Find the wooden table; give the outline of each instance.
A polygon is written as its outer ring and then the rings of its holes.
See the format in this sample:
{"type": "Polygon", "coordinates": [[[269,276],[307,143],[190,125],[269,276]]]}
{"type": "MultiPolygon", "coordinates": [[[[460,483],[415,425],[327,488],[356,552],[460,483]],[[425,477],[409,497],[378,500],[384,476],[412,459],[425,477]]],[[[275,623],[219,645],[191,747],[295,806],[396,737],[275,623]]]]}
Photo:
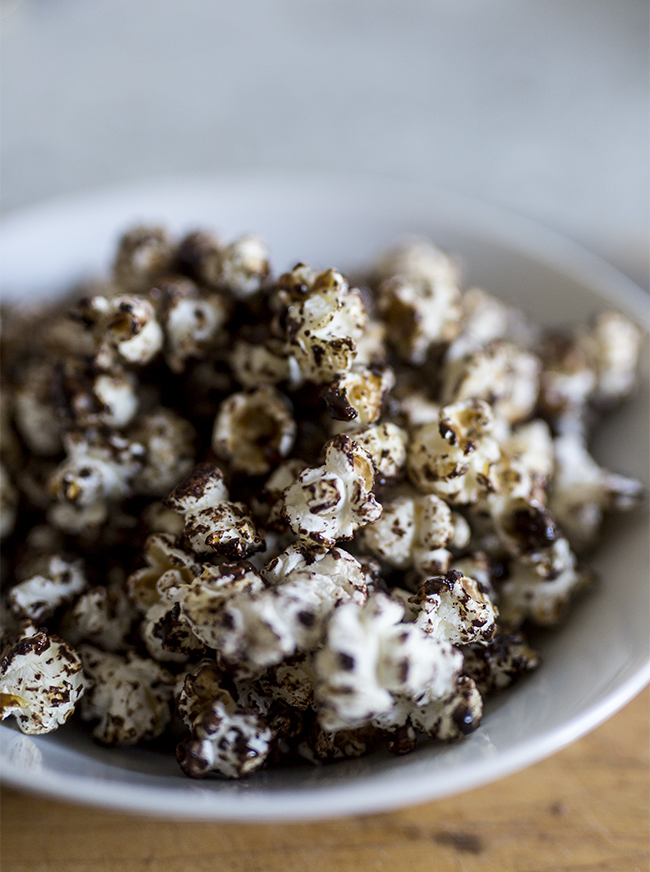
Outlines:
{"type": "Polygon", "coordinates": [[[304,872],[375,872],[565,872],[647,872],[650,864],[649,754],[650,740],[650,692],[648,688],[619,714],[588,736],[549,759],[525,771],[469,793],[391,813],[324,822],[283,825],[244,825],[174,822],[104,812],[36,798],[8,790],[2,795],[2,872],[304,872]]]}

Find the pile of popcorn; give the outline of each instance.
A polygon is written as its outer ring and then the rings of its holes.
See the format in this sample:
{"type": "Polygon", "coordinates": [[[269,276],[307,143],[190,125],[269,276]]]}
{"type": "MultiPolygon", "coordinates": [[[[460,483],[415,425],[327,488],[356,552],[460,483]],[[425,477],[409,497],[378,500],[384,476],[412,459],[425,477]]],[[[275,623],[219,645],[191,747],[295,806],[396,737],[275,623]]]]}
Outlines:
{"type": "Polygon", "coordinates": [[[337,269],[316,270],[302,263],[274,279],[265,243],[251,235],[227,243],[204,231],[175,240],[160,227],[135,227],[120,239],[110,280],[87,287],[66,302],[4,312],[1,424],[3,570],[0,711],[28,735],[52,731],[76,714],[101,744],[132,745],[166,737],[186,775],[240,778],[264,766],[355,757],[381,747],[403,755],[424,738],[457,741],[479,727],[485,698],[536,668],[540,659],[527,637],[531,628],[556,625],[593,576],[583,561],[598,538],[606,512],[633,509],[645,495],[639,481],[599,467],[587,445],[595,421],[633,391],[642,332],[621,313],[602,311],[590,323],[558,332],[535,328],[519,313],[480,288],[462,288],[458,263],[426,240],[399,245],[373,265],[356,288],[337,269]]]}

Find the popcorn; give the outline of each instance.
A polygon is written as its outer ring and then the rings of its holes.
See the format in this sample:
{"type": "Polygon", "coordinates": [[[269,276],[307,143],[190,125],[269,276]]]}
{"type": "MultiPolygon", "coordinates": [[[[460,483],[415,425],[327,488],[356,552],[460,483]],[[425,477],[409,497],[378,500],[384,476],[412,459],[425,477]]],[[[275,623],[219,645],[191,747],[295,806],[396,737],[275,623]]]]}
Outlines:
{"type": "Polygon", "coordinates": [[[61,449],[62,428],[52,400],[53,370],[49,363],[37,359],[27,363],[21,372],[20,379],[13,393],[14,419],[19,433],[30,451],[37,455],[50,456],[58,454],[61,449]]]}
{"type": "Polygon", "coordinates": [[[134,477],[133,488],[136,493],[151,496],[166,496],[179,480],[189,474],[194,464],[196,433],[190,423],[167,408],[159,407],[153,411],[140,416],[129,431],[129,437],[135,444],[144,446],[145,451],[142,457],[142,465],[134,477]]]}
{"type": "Polygon", "coordinates": [[[251,234],[243,236],[229,244],[221,251],[220,264],[220,284],[225,285],[234,296],[240,299],[244,299],[261,289],[270,273],[269,254],[266,244],[257,236],[251,234]]]}
{"type": "Polygon", "coordinates": [[[173,254],[171,242],[166,230],[160,227],[149,227],[142,225],[134,228],[120,238],[113,266],[113,273],[116,284],[130,292],[145,290],[155,281],[157,277],[169,269],[173,254]]]}
{"type": "Polygon", "coordinates": [[[556,468],[550,498],[550,506],[560,526],[574,547],[581,551],[586,550],[594,544],[600,530],[605,512],[612,510],[627,511],[637,507],[645,496],[645,491],[638,481],[630,477],[608,471],[600,467],[589,453],[580,434],[566,433],[557,438],[554,443],[555,449],[556,468]]]}
{"type": "Polygon", "coordinates": [[[27,734],[47,733],[59,727],[73,714],[76,704],[84,692],[86,685],[79,657],[68,645],[56,636],[27,623],[19,638],[4,651],[0,665],[0,720],[13,714],[21,731],[27,734]]]}
{"type": "Polygon", "coordinates": [[[605,311],[598,314],[590,328],[578,331],[578,342],[594,369],[596,380],[592,400],[598,404],[618,403],[622,397],[630,393],[635,383],[638,361],[643,334],[640,328],[620,313],[613,311],[605,311]]]}
{"type": "Polygon", "coordinates": [[[461,289],[458,263],[427,241],[414,240],[388,252],[355,288],[339,270],[298,265],[273,280],[266,244],[250,234],[229,242],[197,229],[176,241],[161,228],[140,226],[121,237],[110,281],[89,285],[68,314],[63,306],[38,306],[32,315],[10,312],[4,324],[2,401],[0,405],[3,563],[9,582],[1,600],[0,716],[14,715],[25,732],[47,732],[67,720],[77,704],[95,739],[107,745],[173,741],[181,769],[191,777],[243,778],[268,766],[353,758],[384,746],[395,755],[412,751],[421,740],[460,741],[482,723],[484,700],[536,668],[540,658],[525,636],[527,625],[555,626],[593,575],[578,558],[596,542],[605,514],[638,506],[645,489],[634,479],[600,468],[587,448],[595,419],[634,389],[641,331],[624,316],[608,311],[562,335],[543,334],[516,311],[479,288],[461,289]]]}
{"type": "Polygon", "coordinates": [[[200,575],[188,584],[178,589],[177,599],[182,616],[197,637],[206,645],[217,649],[223,629],[217,621],[228,599],[241,592],[248,598],[264,589],[264,584],[258,572],[248,562],[236,563],[226,563],[216,566],[206,565],[200,575]]]}
{"type": "Polygon", "coordinates": [[[98,720],[92,731],[92,737],[106,745],[133,745],[155,738],[161,734],[171,719],[170,704],[174,680],[172,675],[153,661],[141,658],[131,652],[124,656],[103,651],[83,643],[78,649],[82,659],[84,671],[90,683],[80,708],[81,717],[86,721],[98,720]]]}
{"type": "Polygon", "coordinates": [[[322,467],[305,469],[285,492],[285,513],[292,530],[304,541],[316,547],[332,548],[338,539],[350,538],[358,527],[376,520],[381,514],[381,508],[371,491],[374,481],[373,465],[369,454],[349,437],[342,435],[331,438],[325,447],[325,462],[322,467]]]}
{"type": "Polygon", "coordinates": [[[394,705],[394,694],[426,702],[447,696],[454,687],[462,665],[462,655],[449,644],[424,633],[417,625],[400,623],[404,610],[398,603],[379,593],[371,597],[363,608],[355,604],[342,605],[333,613],[328,626],[325,644],[315,659],[317,681],[315,694],[320,725],[327,730],[351,729],[375,721],[392,710],[394,705]]]}
{"type": "Polygon", "coordinates": [[[349,288],[347,281],[338,271],[332,269],[306,279],[311,283],[304,298],[289,305],[286,312],[286,325],[289,353],[304,377],[316,383],[330,383],[335,376],[350,369],[356,356],[356,342],[362,337],[367,316],[359,290],[349,288]]]}
{"type": "Polygon", "coordinates": [[[79,596],[69,612],[65,616],[62,634],[67,641],[74,645],[82,641],[89,642],[105,651],[116,652],[125,650],[128,646],[127,640],[137,613],[120,584],[115,583],[108,586],[97,586],[85,591],[79,596]]]}
{"type": "Polygon", "coordinates": [[[218,467],[207,464],[198,466],[165,500],[165,505],[182,514],[185,520],[184,537],[197,554],[215,551],[222,556],[232,558],[245,557],[264,548],[264,542],[258,535],[253,522],[244,504],[228,501],[228,491],[223,481],[223,474],[218,467]]]}
{"type": "Polygon", "coordinates": [[[81,561],[70,561],[56,555],[50,558],[46,575],[37,575],[16,585],[9,591],[8,602],[13,613],[20,619],[28,619],[39,624],[51,617],[64,605],[70,603],[87,588],[87,582],[81,561]]]}
{"type": "Polygon", "coordinates": [[[429,347],[435,343],[449,342],[457,334],[460,317],[461,294],[458,285],[458,270],[453,261],[445,254],[424,241],[418,241],[397,250],[384,259],[380,266],[379,273],[385,277],[378,288],[378,308],[380,314],[390,326],[387,340],[393,344],[401,358],[412,365],[420,365],[424,363],[429,347]]]}
{"type": "Polygon", "coordinates": [[[454,535],[454,524],[451,510],[441,498],[432,495],[399,495],[383,503],[382,517],[361,530],[361,541],[370,552],[392,567],[399,569],[415,568],[421,574],[439,574],[447,571],[451,554],[447,549],[454,535]]]}
{"type": "Polygon", "coordinates": [[[481,694],[486,695],[505,688],[539,666],[539,655],[526,643],[522,635],[497,633],[488,644],[475,644],[463,649],[464,657],[463,672],[473,679],[481,694]]]}
{"type": "Polygon", "coordinates": [[[419,590],[414,600],[421,608],[415,619],[416,625],[437,638],[459,645],[474,643],[488,643],[492,638],[496,630],[497,609],[481,586],[475,579],[465,576],[459,570],[452,570],[444,576],[433,577],[426,580],[419,590]]]}
{"type": "Polygon", "coordinates": [[[391,368],[385,368],[378,371],[355,365],[350,371],[337,375],[324,391],[323,395],[330,414],[336,423],[334,429],[339,432],[362,429],[376,422],[380,416],[385,396],[395,384],[395,377],[391,368]]]}
{"type": "Polygon", "coordinates": [[[489,402],[496,417],[501,418],[511,424],[527,419],[534,410],[538,394],[539,374],[541,366],[539,359],[528,351],[522,350],[512,343],[501,340],[497,340],[465,356],[448,363],[444,369],[442,396],[444,404],[471,399],[482,399],[489,402]]]}
{"type": "Polygon", "coordinates": [[[406,465],[408,438],[408,434],[396,424],[389,422],[372,425],[352,434],[355,443],[368,453],[373,463],[377,478],[384,483],[397,480],[406,465]]]}
{"type": "Polygon", "coordinates": [[[173,586],[189,585],[200,573],[200,568],[193,555],[178,547],[175,537],[167,533],[152,534],[146,541],[144,555],[147,566],[130,574],[126,582],[126,589],[130,599],[138,610],[143,613],[151,606],[159,602],[161,597],[161,586],[166,592],[173,586]]]}
{"type": "Polygon", "coordinates": [[[179,241],[175,259],[175,267],[182,275],[186,275],[198,284],[212,290],[218,288],[221,283],[221,255],[222,243],[213,233],[197,230],[189,233],[179,241]]]}
{"type": "Polygon", "coordinates": [[[242,340],[236,341],[229,358],[229,362],[234,375],[244,388],[251,389],[263,385],[273,385],[283,382],[288,382],[294,385],[300,384],[303,380],[302,374],[297,363],[293,357],[287,357],[285,353],[284,344],[272,337],[263,343],[255,344],[242,340]]]}
{"type": "Polygon", "coordinates": [[[183,373],[190,359],[204,358],[217,341],[219,335],[231,314],[231,307],[223,294],[215,293],[202,293],[192,281],[186,278],[179,277],[160,283],[160,289],[154,287],[150,293],[151,298],[160,295],[159,315],[165,338],[165,360],[173,373],[183,373]]]}
{"type": "Polygon", "coordinates": [[[544,338],[541,350],[542,368],[540,375],[540,392],[539,403],[541,411],[551,422],[557,430],[562,431],[574,429],[583,430],[589,400],[594,391],[596,383],[596,373],[585,352],[573,338],[557,334],[552,334],[544,338]]]}
{"type": "MultiPolygon", "coordinates": [[[[337,548],[308,562],[306,557],[291,550],[282,580],[269,589],[258,589],[228,598],[222,609],[213,615],[207,629],[194,626],[195,633],[218,652],[226,662],[240,666],[254,674],[300,652],[313,649],[321,639],[324,625],[332,610],[347,602],[364,603],[367,597],[367,581],[362,567],[354,557],[343,550],[337,548]]],[[[277,574],[282,561],[276,558],[274,570],[277,574]]]]}
{"type": "Polygon", "coordinates": [[[536,571],[537,567],[515,561],[510,565],[508,576],[500,587],[499,600],[499,614],[504,626],[511,628],[518,628],[526,618],[541,626],[550,626],[558,624],[565,616],[570,602],[581,591],[588,587],[593,581],[593,574],[585,567],[580,565],[570,550],[566,539],[559,539],[556,548],[558,552],[557,568],[545,576],[536,571]]]}
{"type": "Polygon", "coordinates": [[[523,348],[530,348],[538,342],[537,331],[525,319],[522,314],[479,287],[472,287],[463,292],[461,301],[462,311],[458,334],[445,353],[446,362],[457,360],[471,354],[497,340],[507,339],[514,340],[517,345],[523,348]]]}
{"type": "Polygon", "coordinates": [[[164,342],[164,334],[153,305],[148,299],[139,295],[120,295],[110,298],[97,296],[84,301],[81,309],[84,320],[92,326],[97,343],[96,364],[101,368],[110,369],[116,357],[130,364],[144,365],[150,362],[162,349],[164,342]]]}
{"type": "Polygon", "coordinates": [[[178,701],[179,712],[192,731],[192,738],[181,742],[177,749],[177,758],[182,769],[189,777],[203,777],[211,772],[216,772],[230,778],[240,778],[253,772],[262,766],[270,753],[273,732],[255,712],[241,708],[228,691],[219,687],[216,680],[217,674],[208,663],[201,666],[197,672],[187,676],[178,701]]]}
{"type": "Polygon", "coordinates": [[[230,461],[233,469],[252,475],[261,475],[269,472],[278,461],[288,455],[294,444],[296,433],[296,425],[292,415],[290,403],[284,395],[270,386],[262,386],[250,392],[233,394],[222,403],[215,421],[212,437],[212,446],[217,456],[230,461]]]}
{"type": "Polygon", "coordinates": [[[54,509],[49,515],[54,525],[65,531],[74,533],[83,528],[85,521],[92,517],[92,523],[100,523],[107,517],[110,504],[133,494],[133,481],[143,465],[144,447],[117,434],[107,436],[95,430],[90,430],[85,433],[71,432],[65,436],[64,441],[67,457],[59,466],[51,477],[49,483],[50,492],[60,501],[67,503],[74,509],[89,509],[93,514],[81,515],[78,528],[74,513],[70,516],[54,509]]]}
{"type": "Polygon", "coordinates": [[[453,505],[474,503],[482,496],[496,488],[494,467],[500,456],[498,444],[491,433],[494,427],[494,416],[490,406],[483,400],[464,400],[440,408],[438,421],[424,424],[415,431],[408,449],[407,468],[412,483],[424,493],[436,493],[453,505]]]}
{"type": "Polygon", "coordinates": [[[205,647],[182,619],[180,612],[180,606],[172,600],[172,605],[165,601],[152,604],[147,611],[140,625],[140,636],[153,660],[163,663],[186,663],[193,655],[200,656],[205,647]]]}

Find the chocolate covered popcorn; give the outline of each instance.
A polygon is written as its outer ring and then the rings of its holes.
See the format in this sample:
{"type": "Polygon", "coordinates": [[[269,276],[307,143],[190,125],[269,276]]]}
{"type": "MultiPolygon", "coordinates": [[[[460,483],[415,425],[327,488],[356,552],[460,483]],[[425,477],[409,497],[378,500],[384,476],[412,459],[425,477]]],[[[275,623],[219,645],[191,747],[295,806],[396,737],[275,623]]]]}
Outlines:
{"type": "Polygon", "coordinates": [[[253,234],[230,241],[197,229],[176,240],[164,228],[138,226],[120,238],[110,278],[69,303],[34,314],[43,342],[34,341],[26,314],[7,312],[2,387],[1,525],[6,567],[1,607],[0,712],[26,733],[48,733],[74,716],[103,745],[172,744],[181,770],[189,777],[241,778],[300,759],[316,763],[351,758],[382,747],[402,755],[424,741],[461,742],[480,726],[485,698],[522,678],[540,664],[528,628],[555,626],[594,577],[586,562],[609,512],[634,509],[644,497],[644,487],[631,477],[601,468],[591,453],[590,434],[596,418],[633,390],[642,332],[623,315],[609,311],[564,332],[543,332],[485,290],[465,287],[455,259],[427,241],[413,240],[390,251],[353,283],[338,268],[302,263],[274,277],[266,244],[253,234]]]}

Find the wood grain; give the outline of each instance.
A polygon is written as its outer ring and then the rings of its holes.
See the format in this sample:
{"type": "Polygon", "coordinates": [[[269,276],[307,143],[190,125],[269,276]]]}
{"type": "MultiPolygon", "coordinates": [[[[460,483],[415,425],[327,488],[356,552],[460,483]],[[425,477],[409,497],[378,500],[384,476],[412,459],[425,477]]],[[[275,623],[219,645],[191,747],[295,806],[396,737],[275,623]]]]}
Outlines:
{"type": "Polygon", "coordinates": [[[9,790],[2,793],[2,872],[305,872],[375,872],[564,872],[647,872],[650,865],[650,692],[648,688],[622,711],[587,737],[528,770],[463,795],[390,813],[322,822],[285,825],[244,825],[174,822],[104,812],[36,798],[9,790]]]}

